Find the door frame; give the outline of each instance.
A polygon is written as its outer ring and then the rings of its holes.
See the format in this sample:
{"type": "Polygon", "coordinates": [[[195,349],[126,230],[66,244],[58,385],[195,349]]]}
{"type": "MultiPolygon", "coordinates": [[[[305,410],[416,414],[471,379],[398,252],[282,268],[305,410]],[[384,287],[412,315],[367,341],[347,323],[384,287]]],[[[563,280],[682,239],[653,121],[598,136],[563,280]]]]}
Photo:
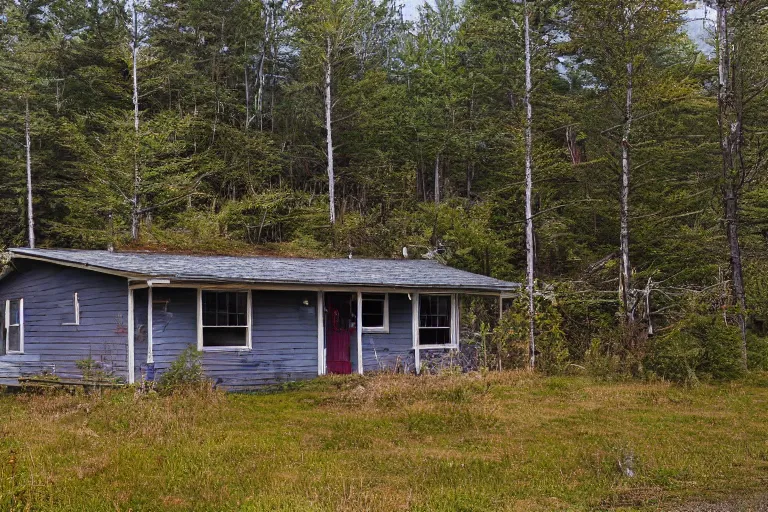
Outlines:
{"type": "Polygon", "coordinates": [[[317,292],[317,325],[318,347],[318,375],[325,375],[328,373],[327,368],[327,340],[326,331],[327,327],[326,316],[326,293],[349,293],[352,297],[352,301],[356,300],[356,339],[357,355],[356,360],[353,360],[351,351],[352,347],[352,339],[350,343],[350,361],[357,364],[356,372],[353,366],[352,373],[364,374],[362,343],[362,292],[359,290],[341,290],[325,291],[321,290],[317,292]]]}

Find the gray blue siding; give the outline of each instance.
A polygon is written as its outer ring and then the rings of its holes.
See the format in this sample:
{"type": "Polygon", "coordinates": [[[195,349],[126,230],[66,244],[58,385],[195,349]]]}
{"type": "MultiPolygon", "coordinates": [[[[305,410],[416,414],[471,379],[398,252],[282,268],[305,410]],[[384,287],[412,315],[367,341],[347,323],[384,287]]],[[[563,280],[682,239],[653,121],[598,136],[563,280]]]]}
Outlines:
{"type": "Polygon", "coordinates": [[[84,270],[31,261],[15,261],[18,270],[0,281],[0,300],[24,298],[24,355],[0,355],[0,383],[15,384],[19,376],[32,376],[43,372],[52,373],[63,378],[82,378],[82,372],[77,367],[77,361],[90,358],[102,365],[104,370],[118,377],[127,378],[127,343],[128,285],[125,279],[84,270]],[[80,311],[80,326],[62,325],[73,320],[73,295],[76,291],[79,295],[80,311]]]}
{"type": "Polygon", "coordinates": [[[403,369],[407,371],[414,371],[414,362],[412,332],[412,304],[407,294],[389,294],[389,333],[363,333],[363,364],[365,372],[403,369]]]}
{"type": "MultiPolygon", "coordinates": [[[[316,292],[264,291],[253,290],[252,294],[253,310],[252,349],[239,351],[204,352],[203,363],[206,374],[218,384],[230,389],[242,389],[280,382],[312,378],[317,376],[317,337],[316,292]],[[309,305],[303,305],[305,299],[309,305]]],[[[159,374],[166,370],[184,349],[197,343],[196,324],[197,292],[193,289],[172,289],[154,288],[153,343],[155,371],[159,374]],[[160,303],[167,300],[167,305],[160,303]]]]}

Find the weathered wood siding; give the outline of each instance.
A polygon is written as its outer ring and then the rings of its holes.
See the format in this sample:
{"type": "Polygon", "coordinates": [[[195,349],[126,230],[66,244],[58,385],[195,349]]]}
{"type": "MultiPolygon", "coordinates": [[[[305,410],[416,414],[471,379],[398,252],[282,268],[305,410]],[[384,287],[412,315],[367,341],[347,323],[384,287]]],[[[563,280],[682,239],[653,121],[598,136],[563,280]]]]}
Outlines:
{"type": "Polygon", "coordinates": [[[389,294],[389,333],[363,333],[363,364],[365,372],[388,370],[403,369],[410,371],[414,371],[414,362],[412,332],[412,304],[407,294],[389,294]]]}
{"type": "Polygon", "coordinates": [[[104,371],[127,379],[127,335],[128,287],[125,279],[89,271],[39,262],[16,260],[17,271],[0,281],[0,300],[24,298],[24,355],[0,355],[0,383],[17,384],[17,378],[47,372],[66,378],[82,378],[82,372],[77,367],[77,361],[90,358],[102,365],[104,371]],[[62,324],[73,321],[74,311],[72,302],[75,291],[79,294],[80,312],[80,326],[62,324]]]}
{"type": "MultiPolygon", "coordinates": [[[[253,290],[252,295],[253,309],[252,350],[213,352],[204,352],[203,363],[206,374],[218,384],[230,389],[245,389],[267,384],[312,378],[317,376],[317,335],[316,292],[272,291],[253,290]],[[302,304],[306,299],[310,305],[302,304]]],[[[154,305],[153,326],[154,368],[158,375],[167,369],[183,350],[191,345],[196,346],[197,297],[195,289],[172,289],[154,288],[154,305]],[[158,303],[167,300],[167,305],[158,303]]]]}

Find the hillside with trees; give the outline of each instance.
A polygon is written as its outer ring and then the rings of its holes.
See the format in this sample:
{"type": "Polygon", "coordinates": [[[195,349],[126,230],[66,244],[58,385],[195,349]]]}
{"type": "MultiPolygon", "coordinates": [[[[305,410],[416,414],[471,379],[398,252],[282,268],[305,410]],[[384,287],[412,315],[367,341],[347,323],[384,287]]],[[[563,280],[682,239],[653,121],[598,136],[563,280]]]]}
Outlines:
{"type": "Polygon", "coordinates": [[[521,283],[531,294],[511,307],[501,324],[491,331],[491,305],[468,304],[472,330],[466,336],[490,347],[495,367],[527,365],[529,324],[533,319],[539,367],[550,372],[577,367],[607,374],[655,375],[678,380],[731,377],[768,364],[768,0],[708,0],[702,18],[691,20],[693,4],[680,0],[538,0],[534,1],[440,0],[421,6],[417,20],[408,21],[395,0],[87,0],[11,0],[0,5],[0,246],[68,247],[355,257],[437,257],[452,266],[521,283]],[[692,40],[685,26],[691,22],[705,29],[707,40],[692,40]]]}

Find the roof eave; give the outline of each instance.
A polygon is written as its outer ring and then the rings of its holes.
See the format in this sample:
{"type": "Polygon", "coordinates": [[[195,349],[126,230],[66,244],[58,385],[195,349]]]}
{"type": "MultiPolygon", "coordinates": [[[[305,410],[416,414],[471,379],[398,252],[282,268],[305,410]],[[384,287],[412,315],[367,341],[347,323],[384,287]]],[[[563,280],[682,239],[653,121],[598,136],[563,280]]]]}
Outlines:
{"type": "Polygon", "coordinates": [[[25,259],[55,264],[69,267],[82,269],[122,277],[129,279],[142,279],[155,278],[160,277],[147,274],[134,273],[127,272],[85,263],[78,263],[54,257],[28,254],[24,252],[20,252],[16,249],[11,249],[11,262],[15,259],[25,259]]]}

